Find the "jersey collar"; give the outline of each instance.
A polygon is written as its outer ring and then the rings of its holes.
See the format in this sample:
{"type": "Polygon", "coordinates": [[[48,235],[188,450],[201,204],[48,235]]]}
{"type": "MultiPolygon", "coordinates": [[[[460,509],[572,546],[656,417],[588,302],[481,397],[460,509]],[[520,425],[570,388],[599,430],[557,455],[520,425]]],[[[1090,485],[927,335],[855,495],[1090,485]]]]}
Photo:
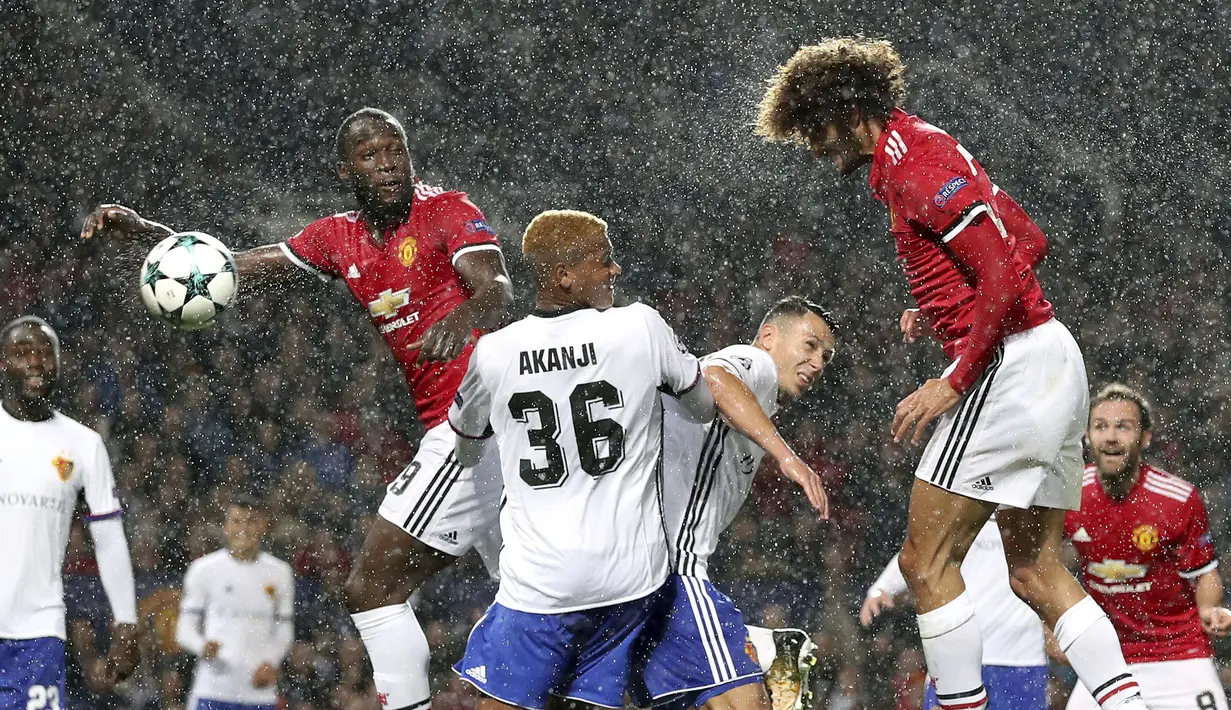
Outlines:
{"type": "Polygon", "coordinates": [[[875,148],[869,175],[869,184],[875,196],[882,201],[887,200],[880,188],[883,176],[885,156],[887,155],[885,148],[886,143],[892,131],[898,128],[910,115],[901,108],[894,108],[890,116],[886,121],[875,148]]]}

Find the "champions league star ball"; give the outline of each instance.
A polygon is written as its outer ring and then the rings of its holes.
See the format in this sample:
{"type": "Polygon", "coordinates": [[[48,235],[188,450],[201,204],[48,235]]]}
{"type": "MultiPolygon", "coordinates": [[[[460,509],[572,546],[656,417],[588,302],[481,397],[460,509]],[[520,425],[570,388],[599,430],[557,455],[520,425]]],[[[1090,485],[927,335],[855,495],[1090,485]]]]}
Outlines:
{"type": "Polygon", "coordinates": [[[145,305],[155,316],[171,325],[184,330],[197,330],[211,325],[221,311],[232,302],[237,291],[238,279],[237,268],[231,251],[218,239],[202,232],[184,232],[171,235],[155,246],[145,260],[140,275],[140,294],[145,305]]]}

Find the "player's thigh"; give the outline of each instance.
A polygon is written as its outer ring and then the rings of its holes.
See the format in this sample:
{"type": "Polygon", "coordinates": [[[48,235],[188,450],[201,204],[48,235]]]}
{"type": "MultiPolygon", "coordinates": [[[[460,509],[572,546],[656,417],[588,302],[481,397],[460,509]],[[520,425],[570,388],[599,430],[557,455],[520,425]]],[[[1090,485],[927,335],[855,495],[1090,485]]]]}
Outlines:
{"type": "Polygon", "coordinates": [[[767,710],[771,707],[768,695],[764,684],[758,676],[735,681],[714,690],[723,691],[705,700],[702,706],[705,710],[767,710]]]}
{"type": "Polygon", "coordinates": [[[927,566],[950,563],[960,563],[966,555],[982,527],[995,511],[997,504],[966,497],[946,490],[921,479],[915,478],[909,508],[906,541],[903,548],[903,557],[910,562],[927,566]]]}
{"type": "Polygon", "coordinates": [[[413,591],[425,581],[455,562],[458,558],[435,549],[412,537],[402,529],[379,516],[373,523],[366,536],[361,552],[352,569],[346,584],[348,606],[353,613],[405,602],[413,591]]]}
{"type": "Polygon", "coordinates": [[[1001,509],[996,515],[1009,569],[1041,562],[1058,563],[1066,510],[1034,507],[1027,509],[1001,509]]]}
{"type": "Polygon", "coordinates": [[[14,640],[0,639],[0,710],[59,710],[64,706],[65,672],[64,642],[57,637],[14,640]]]}
{"type": "Polygon", "coordinates": [[[415,458],[389,486],[378,512],[380,517],[429,547],[456,557],[463,555],[498,522],[501,488],[497,450],[493,441],[487,443],[482,460],[475,467],[463,467],[456,457],[457,436],[445,422],[428,430],[422,439],[415,458]]]}
{"type": "MultiPolygon", "coordinates": [[[[634,701],[641,705],[660,704],[666,699],[671,698],[670,708],[688,708],[708,705],[709,701],[744,685],[762,685],[762,670],[742,614],[732,601],[706,580],[690,576],[673,575],[668,584],[662,605],[658,607],[648,633],[641,641],[650,648],[639,684],[632,693],[634,701]]],[[[756,696],[756,690],[743,690],[732,698],[741,702],[749,692],[756,696]]]]}

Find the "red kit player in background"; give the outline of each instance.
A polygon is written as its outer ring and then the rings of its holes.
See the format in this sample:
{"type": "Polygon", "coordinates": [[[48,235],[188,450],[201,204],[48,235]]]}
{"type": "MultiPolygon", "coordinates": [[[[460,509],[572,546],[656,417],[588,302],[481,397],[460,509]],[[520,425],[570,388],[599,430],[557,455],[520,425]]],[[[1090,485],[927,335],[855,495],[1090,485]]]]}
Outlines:
{"type": "MultiPolygon", "coordinates": [[[[1108,614],[1118,634],[1125,656],[1147,702],[1155,710],[1227,710],[1227,702],[1215,665],[1209,636],[1225,636],[1231,626],[1231,612],[1221,606],[1223,586],[1205,507],[1199,492],[1188,482],[1142,461],[1142,451],[1150,445],[1153,412],[1143,394],[1115,383],[1102,389],[1092,400],[1087,436],[1094,463],[1086,468],[1081,509],[1067,513],[1064,533],[1077,549],[1086,589],[1108,614]]],[[[1069,699],[1068,710],[1093,710],[1098,707],[1090,691],[1079,683],[1069,699]]]]}
{"type": "MultiPolygon", "coordinates": [[[[416,178],[402,125],[387,112],[368,108],[347,116],[336,136],[337,174],[352,190],[360,209],[319,219],[285,242],[258,247],[235,255],[241,283],[246,285],[304,270],[325,280],[340,278],[365,308],[403,369],[426,431],[414,460],[390,486],[346,587],[349,608],[370,656],[381,704],[390,710],[424,707],[430,703],[427,640],[406,599],[415,588],[475,546],[493,570],[498,548],[499,470],[485,471],[487,460],[475,469],[462,469],[454,453],[455,436],[446,423],[447,412],[467,367],[475,335],[499,326],[514,298],[499,243],[480,211],[464,194],[429,186],[416,178]]],[[[101,232],[127,237],[162,238],[173,231],[120,205],[101,205],[87,218],[82,237],[101,232]]]]}
{"type": "Polygon", "coordinates": [[[952,363],[945,373],[927,382],[898,405],[892,427],[895,440],[919,442],[931,421],[939,420],[916,471],[905,542],[898,561],[916,602],[921,641],[942,709],[974,710],[988,706],[981,676],[981,633],[959,567],[980,529],[996,510],[1013,589],[1053,630],[1079,677],[1091,688],[1100,688],[1103,710],[1146,708],[1126,666],[1111,621],[1065,568],[1059,556],[1065,511],[1080,505],[1082,472],[1081,440],[1088,411],[1088,392],[1084,361],[1074,338],[1054,316],[1032,269],[1046,255],[1046,239],[1021,208],[997,188],[974,157],[946,133],[901,109],[905,96],[904,66],[889,42],[860,39],[831,39],[799,50],[774,76],[762,101],[757,132],[768,139],[803,144],[818,159],[831,158],[844,176],[869,163],[871,191],[889,207],[890,227],[918,312],[906,311],[899,324],[908,342],[929,329],[939,338],[952,363]]]}

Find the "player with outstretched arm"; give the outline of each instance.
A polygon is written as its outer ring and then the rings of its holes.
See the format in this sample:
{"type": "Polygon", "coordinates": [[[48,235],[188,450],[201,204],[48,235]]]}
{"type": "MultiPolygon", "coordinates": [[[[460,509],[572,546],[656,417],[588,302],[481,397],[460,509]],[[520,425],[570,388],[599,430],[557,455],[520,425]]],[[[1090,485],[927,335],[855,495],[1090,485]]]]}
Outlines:
{"type": "Polygon", "coordinates": [[[871,192],[889,208],[890,231],[918,310],[904,313],[899,325],[909,340],[931,327],[952,365],[899,403],[891,426],[895,441],[919,443],[931,422],[938,422],[917,466],[900,566],[913,595],[925,657],[942,709],[969,710],[986,707],[987,695],[983,685],[981,631],[960,571],[961,562],[984,524],[996,510],[1013,590],[1050,626],[1083,683],[1096,690],[1103,710],[1146,708],[1126,664],[1110,620],[1060,562],[1059,552],[1065,512],[1081,502],[1082,434],[1089,403],[1085,365],[1078,345],[1045,298],[1033,269],[1047,252],[1046,239],[1021,208],[994,184],[979,162],[950,135],[901,109],[905,96],[904,66],[890,42],[842,37],[799,49],[771,80],[761,104],[757,132],[765,138],[802,144],[818,159],[830,159],[844,176],[869,163],[871,192]]]}
{"type": "MultiPolygon", "coordinates": [[[[337,174],[352,190],[360,209],[322,218],[284,242],[254,248],[234,255],[243,285],[304,270],[325,280],[341,278],[368,314],[403,370],[426,431],[413,461],[390,486],[346,586],[348,606],[371,659],[378,696],[385,710],[411,710],[430,704],[427,640],[407,600],[412,591],[474,547],[491,567],[499,546],[496,518],[500,490],[495,464],[470,468],[459,465],[454,451],[456,438],[445,422],[447,409],[465,372],[475,336],[500,325],[514,297],[498,240],[479,209],[464,194],[427,185],[416,178],[402,125],[386,112],[368,107],[346,117],[336,134],[337,174]]],[[[89,216],[81,234],[86,238],[102,231],[130,237],[164,238],[173,231],[120,205],[101,205],[89,216]]]]}
{"type": "Polygon", "coordinates": [[[50,399],[60,373],[60,341],[54,330],[41,318],[26,316],[8,323],[0,332],[3,399],[0,403],[0,540],[5,541],[0,554],[0,697],[0,710],[58,710],[65,702],[65,606],[61,574],[75,508],[82,493],[90,512],[86,519],[93,540],[100,576],[113,613],[110,647],[106,662],[106,683],[112,686],[132,673],[139,659],[134,577],[109,458],[101,435],[55,410],[50,399]]]}

